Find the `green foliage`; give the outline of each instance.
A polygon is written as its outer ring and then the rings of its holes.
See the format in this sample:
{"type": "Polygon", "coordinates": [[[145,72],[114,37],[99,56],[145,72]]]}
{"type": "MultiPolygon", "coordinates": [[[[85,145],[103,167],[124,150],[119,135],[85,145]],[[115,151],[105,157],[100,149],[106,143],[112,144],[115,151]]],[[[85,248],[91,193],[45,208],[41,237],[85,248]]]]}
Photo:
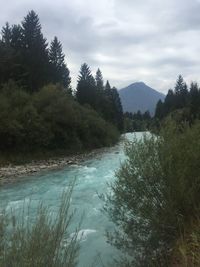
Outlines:
{"type": "Polygon", "coordinates": [[[136,139],[132,142],[127,142],[126,149],[127,160],[122,165],[116,176],[116,180],[112,185],[112,192],[108,197],[108,201],[105,207],[112,220],[117,226],[115,234],[109,235],[109,241],[117,247],[128,253],[130,260],[130,266],[155,266],[159,259],[159,266],[166,266],[163,255],[169,256],[172,245],[181,232],[185,225],[189,225],[191,220],[199,213],[200,209],[199,199],[200,185],[200,169],[199,165],[200,149],[200,137],[199,139],[200,125],[199,121],[191,128],[186,125],[178,125],[169,121],[166,127],[161,132],[159,137],[154,135],[146,134],[139,140],[136,139]]]}
{"type": "Polygon", "coordinates": [[[61,199],[60,207],[54,219],[49,208],[42,204],[38,206],[37,213],[33,221],[30,216],[31,205],[30,207],[24,207],[20,215],[16,216],[14,212],[3,212],[0,216],[0,266],[5,267],[9,266],[22,267],[30,267],[34,266],[41,267],[47,266],[52,267],[73,267],[77,266],[77,259],[79,248],[77,237],[78,232],[77,230],[73,236],[70,236],[69,227],[73,218],[73,213],[70,214],[69,207],[70,209],[70,202],[73,186],[70,186],[70,189],[64,193],[61,199]]]}
{"type": "Polygon", "coordinates": [[[144,114],[143,114],[139,111],[136,113],[126,112],[124,115],[124,131],[126,132],[141,131],[145,131],[149,129],[151,127],[152,123],[152,119],[150,114],[149,111],[144,112],[144,114]]]}
{"type": "Polygon", "coordinates": [[[77,101],[81,104],[87,104],[94,108],[96,107],[96,101],[97,97],[96,92],[95,80],[91,73],[91,71],[89,67],[85,62],[81,67],[79,76],[78,77],[78,81],[76,95],[77,101]]]}
{"type": "Polygon", "coordinates": [[[158,102],[156,107],[155,118],[161,120],[168,116],[171,113],[176,112],[181,110],[182,114],[186,113],[188,115],[185,117],[183,117],[183,120],[187,120],[189,123],[193,123],[195,120],[200,118],[200,108],[199,110],[200,102],[200,91],[197,83],[193,82],[191,84],[189,90],[187,85],[184,81],[182,77],[183,76],[179,76],[177,82],[176,82],[174,90],[169,90],[168,92],[163,103],[160,99],[158,102]],[[187,112],[184,111],[187,110],[187,112]]]}
{"type": "Polygon", "coordinates": [[[66,88],[70,88],[69,87],[71,80],[69,76],[69,71],[65,63],[65,57],[62,51],[62,46],[60,42],[58,41],[57,37],[54,37],[54,39],[51,43],[49,53],[49,58],[51,66],[52,72],[52,77],[53,83],[59,83],[66,88]]]}
{"type": "Polygon", "coordinates": [[[116,129],[108,123],[103,120],[94,110],[80,106],[62,87],[54,85],[50,85],[43,87],[38,93],[30,94],[18,87],[14,82],[10,81],[9,83],[4,85],[0,92],[0,147],[2,152],[6,153],[21,152],[25,153],[29,152],[51,150],[65,150],[69,152],[71,150],[76,151],[111,145],[117,141],[119,135],[116,129]]]}
{"type": "Polygon", "coordinates": [[[76,98],[80,104],[86,104],[91,106],[95,110],[107,121],[113,124],[118,128],[121,133],[124,127],[123,122],[123,111],[120,98],[118,92],[116,88],[111,88],[108,80],[104,89],[104,83],[102,74],[100,70],[97,70],[95,80],[92,75],[89,67],[85,62],[81,67],[77,85],[76,98]]]}
{"type": "Polygon", "coordinates": [[[27,91],[32,93],[39,90],[43,86],[49,83],[59,83],[68,89],[70,84],[69,71],[64,61],[64,55],[62,52],[62,45],[55,37],[48,50],[47,42],[42,33],[42,28],[37,14],[32,10],[24,18],[20,25],[14,25],[10,26],[8,22],[2,29],[0,41],[0,84],[8,82],[11,79],[18,83],[19,85],[24,87],[27,91]]]}

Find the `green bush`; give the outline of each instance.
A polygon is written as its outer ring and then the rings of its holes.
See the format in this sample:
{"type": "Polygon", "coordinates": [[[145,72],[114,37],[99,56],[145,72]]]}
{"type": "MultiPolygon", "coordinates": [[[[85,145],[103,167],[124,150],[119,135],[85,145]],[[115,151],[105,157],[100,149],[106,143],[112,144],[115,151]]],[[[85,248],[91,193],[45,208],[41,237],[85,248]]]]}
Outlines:
{"type": "Polygon", "coordinates": [[[119,139],[119,133],[115,127],[104,120],[93,110],[88,107],[84,107],[77,103],[63,88],[58,85],[49,85],[44,87],[39,91],[33,94],[27,93],[23,89],[18,87],[14,82],[11,81],[0,89],[0,148],[2,153],[11,155],[18,154],[23,154],[46,151],[77,151],[112,145],[119,139]]]}
{"type": "Polygon", "coordinates": [[[199,163],[200,153],[200,122],[190,127],[186,125],[178,126],[173,123],[168,123],[158,136],[145,134],[140,141],[135,138],[133,142],[128,142],[125,148],[127,159],[122,165],[116,176],[116,181],[111,185],[112,193],[108,196],[108,200],[105,208],[117,226],[116,232],[109,235],[109,241],[120,249],[127,253],[131,256],[131,261],[134,266],[156,266],[156,262],[160,259],[158,266],[166,266],[166,261],[164,255],[168,258],[172,244],[179,236],[185,225],[189,225],[191,220],[199,213],[200,209],[199,195],[200,189],[200,167],[199,163]]]}

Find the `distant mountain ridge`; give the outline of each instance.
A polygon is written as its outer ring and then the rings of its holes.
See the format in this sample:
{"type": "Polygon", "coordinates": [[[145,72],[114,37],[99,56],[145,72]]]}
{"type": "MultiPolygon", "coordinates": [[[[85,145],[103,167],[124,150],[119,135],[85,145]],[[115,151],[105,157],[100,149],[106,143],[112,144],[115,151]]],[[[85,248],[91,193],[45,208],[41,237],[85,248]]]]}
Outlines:
{"type": "Polygon", "coordinates": [[[155,112],[156,105],[159,100],[164,100],[165,96],[165,95],[148,86],[143,82],[135,82],[128,86],[119,90],[119,93],[121,100],[124,112],[137,112],[139,109],[142,113],[148,110],[151,114],[152,116],[155,112]]]}

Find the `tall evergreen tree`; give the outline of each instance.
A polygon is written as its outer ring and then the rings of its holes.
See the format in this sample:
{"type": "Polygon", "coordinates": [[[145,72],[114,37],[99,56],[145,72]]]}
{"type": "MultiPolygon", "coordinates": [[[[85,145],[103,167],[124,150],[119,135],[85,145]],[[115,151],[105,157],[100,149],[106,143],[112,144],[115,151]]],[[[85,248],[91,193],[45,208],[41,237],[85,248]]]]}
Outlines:
{"type": "Polygon", "coordinates": [[[96,82],[97,90],[102,91],[103,91],[104,87],[104,84],[103,77],[102,73],[98,67],[98,70],[97,70],[95,78],[96,82]]]}
{"type": "Polygon", "coordinates": [[[69,75],[69,71],[65,63],[65,56],[63,52],[62,51],[62,44],[58,41],[57,37],[54,37],[54,39],[51,43],[49,53],[49,59],[51,64],[52,76],[52,81],[55,83],[59,83],[65,87],[65,88],[69,88],[69,87],[71,80],[70,76],[69,75]]]}
{"type": "Polygon", "coordinates": [[[5,26],[3,27],[1,32],[2,38],[2,42],[7,46],[9,46],[11,43],[12,34],[12,30],[8,22],[7,22],[5,26]]]}
{"type": "Polygon", "coordinates": [[[22,47],[22,29],[20,25],[13,25],[11,31],[11,46],[15,49],[16,49],[17,52],[23,52],[21,51],[22,47]]]}
{"type": "Polygon", "coordinates": [[[179,76],[176,83],[175,87],[174,91],[175,89],[176,101],[176,106],[177,110],[179,108],[183,108],[186,104],[188,92],[186,83],[185,83],[183,78],[180,74],[179,76]]]}
{"type": "Polygon", "coordinates": [[[12,29],[9,24],[10,23],[6,23],[6,24],[2,29],[1,33],[0,52],[0,83],[4,83],[10,79],[14,79],[16,75],[16,68],[17,64],[15,56],[16,52],[13,48],[11,44],[12,38],[12,29]]]}
{"type": "Polygon", "coordinates": [[[198,85],[197,83],[192,82],[190,86],[190,107],[191,113],[193,118],[196,119],[198,117],[200,117],[199,115],[200,111],[200,94],[199,90],[198,85]]]}
{"type": "Polygon", "coordinates": [[[111,95],[112,107],[114,111],[114,115],[113,122],[121,132],[123,129],[123,110],[120,97],[119,98],[119,94],[116,88],[114,86],[111,90],[111,95]]]}
{"type": "Polygon", "coordinates": [[[109,93],[111,89],[111,87],[109,81],[107,80],[105,87],[105,92],[109,94],[109,93]]]}
{"type": "Polygon", "coordinates": [[[176,83],[175,87],[174,91],[175,89],[175,94],[178,95],[182,94],[181,93],[184,89],[185,83],[183,77],[180,75],[179,75],[177,80],[176,83]]]}
{"type": "Polygon", "coordinates": [[[78,81],[76,95],[77,101],[81,104],[88,104],[92,107],[95,108],[96,100],[96,89],[95,80],[88,65],[85,62],[81,67],[79,76],[78,77],[78,81]]]}
{"type": "Polygon", "coordinates": [[[162,100],[159,100],[156,106],[155,114],[155,118],[162,119],[164,116],[164,102],[163,104],[162,100]]]}
{"type": "Polygon", "coordinates": [[[25,84],[28,90],[32,91],[38,90],[42,86],[48,82],[50,78],[49,75],[49,64],[47,44],[46,40],[43,36],[41,30],[41,26],[38,15],[32,10],[27,15],[22,22],[22,38],[23,56],[24,74],[25,84]]]}

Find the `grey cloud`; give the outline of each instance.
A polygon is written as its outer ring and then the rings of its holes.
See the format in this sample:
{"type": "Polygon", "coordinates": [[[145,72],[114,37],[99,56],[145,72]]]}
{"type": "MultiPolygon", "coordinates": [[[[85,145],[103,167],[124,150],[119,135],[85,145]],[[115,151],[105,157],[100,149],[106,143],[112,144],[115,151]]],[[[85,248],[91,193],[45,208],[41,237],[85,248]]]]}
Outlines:
{"type": "Polygon", "coordinates": [[[200,48],[199,36],[200,30],[200,1],[196,0],[125,0],[103,0],[100,2],[89,0],[76,0],[72,1],[62,0],[53,1],[43,0],[22,0],[18,1],[12,0],[6,2],[3,0],[1,7],[0,27],[7,21],[14,23],[19,23],[29,10],[33,9],[39,14],[43,28],[44,34],[49,41],[56,35],[61,41],[67,58],[67,62],[70,69],[73,80],[73,84],[75,87],[77,74],[81,64],[86,61],[90,64],[93,70],[100,66],[106,79],[110,79],[111,83],[119,88],[125,86],[129,83],[140,80],[145,82],[152,86],[165,92],[173,86],[177,75],[181,72],[189,82],[192,79],[199,79],[200,67],[198,60],[198,55],[200,48]]]}

